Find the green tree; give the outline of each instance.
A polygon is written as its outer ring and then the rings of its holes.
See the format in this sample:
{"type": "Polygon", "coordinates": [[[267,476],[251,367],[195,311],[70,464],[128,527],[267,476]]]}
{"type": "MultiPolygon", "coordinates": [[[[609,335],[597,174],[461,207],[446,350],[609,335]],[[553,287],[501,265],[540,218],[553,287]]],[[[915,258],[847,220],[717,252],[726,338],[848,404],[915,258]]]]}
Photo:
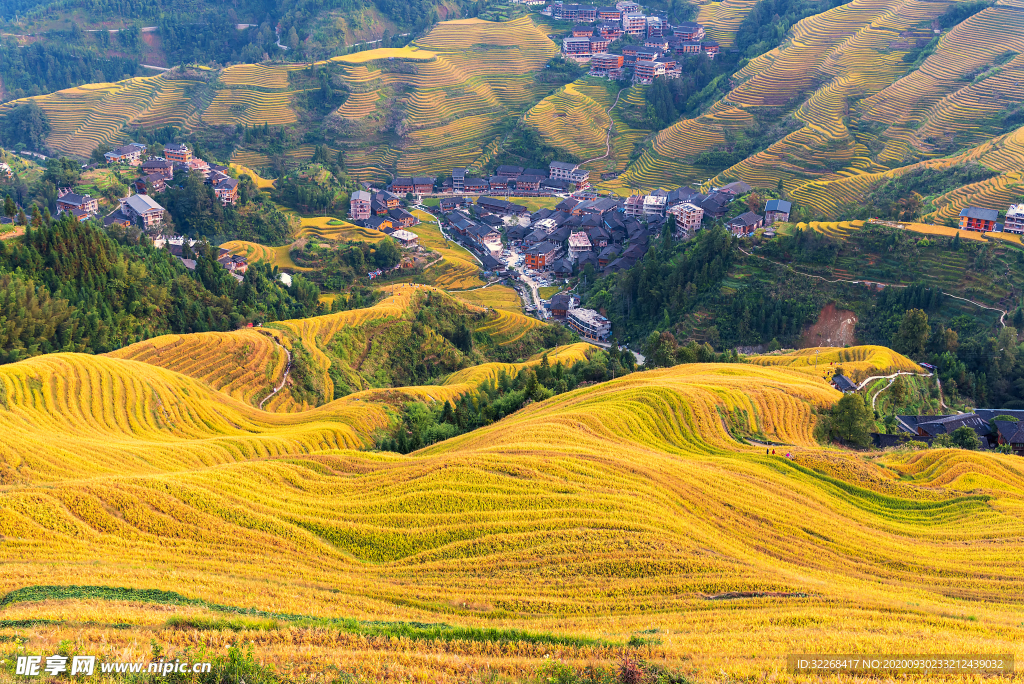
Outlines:
{"type": "Polygon", "coordinates": [[[668,331],[663,332],[653,331],[648,337],[643,347],[642,351],[645,357],[645,365],[650,368],[659,367],[668,367],[675,364],[676,353],[678,345],[674,336],[668,331]]]}
{"type": "Polygon", "coordinates": [[[832,436],[859,446],[866,446],[870,444],[870,433],[872,425],[872,411],[862,395],[855,393],[851,393],[843,396],[833,409],[831,413],[831,430],[832,436]]]}
{"type": "Polygon", "coordinates": [[[45,112],[32,100],[26,104],[17,106],[3,117],[0,121],[0,142],[5,146],[12,147],[19,143],[24,144],[29,150],[42,151],[45,147],[45,141],[50,132],[51,128],[45,112]]]}
{"type": "Polygon", "coordinates": [[[17,211],[15,202],[9,194],[4,197],[4,215],[8,217],[13,217],[17,211]]]}
{"type": "Polygon", "coordinates": [[[951,436],[954,444],[960,448],[970,450],[978,450],[981,446],[981,441],[976,432],[971,428],[967,426],[962,426],[953,431],[951,436]]]}
{"type": "Polygon", "coordinates": [[[927,314],[923,310],[915,308],[905,312],[894,340],[897,351],[910,355],[919,355],[923,352],[928,340],[930,333],[927,314]]]}
{"type": "Polygon", "coordinates": [[[899,407],[904,405],[908,399],[909,393],[906,380],[904,376],[900,375],[895,378],[890,389],[890,396],[893,407],[899,407]]]}

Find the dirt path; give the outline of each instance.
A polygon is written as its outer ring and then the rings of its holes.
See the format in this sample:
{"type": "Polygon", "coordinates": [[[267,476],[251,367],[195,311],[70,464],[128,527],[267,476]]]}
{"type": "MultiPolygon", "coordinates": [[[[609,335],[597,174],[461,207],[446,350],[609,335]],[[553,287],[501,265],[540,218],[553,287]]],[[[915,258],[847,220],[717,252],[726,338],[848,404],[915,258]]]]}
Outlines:
{"type": "Polygon", "coordinates": [[[278,342],[276,338],[270,336],[274,343],[276,344],[285,352],[287,359],[284,375],[279,385],[261,401],[258,408],[262,410],[265,403],[283,389],[289,376],[292,365],[292,357],[290,351],[278,342]]]}
{"type": "MultiPolygon", "coordinates": [[[[777,266],[790,269],[800,275],[830,283],[839,283],[862,284],[875,283],[886,287],[901,288],[905,288],[909,285],[896,283],[884,283],[880,281],[870,280],[831,279],[813,274],[805,273],[794,268],[790,265],[781,263],[760,255],[755,255],[748,252],[741,247],[738,248],[740,252],[749,257],[760,259],[777,266]]],[[[1005,310],[990,306],[962,297],[940,291],[943,295],[966,302],[967,302],[980,308],[1000,312],[1001,316],[999,320],[1001,327],[1006,327],[1004,320],[1007,312],[1005,310]]]]}
{"type": "Polygon", "coordinates": [[[616,96],[616,99],[612,106],[610,106],[606,112],[610,120],[610,124],[606,136],[606,154],[598,157],[581,162],[581,166],[591,162],[607,158],[611,152],[611,143],[612,131],[615,126],[614,122],[611,118],[611,112],[618,104],[622,89],[620,89],[616,96]]]}
{"type": "Polygon", "coordinates": [[[0,240],[6,240],[15,238],[20,236],[24,234],[25,230],[25,226],[19,226],[12,231],[5,233],[0,234],[0,240]]]}

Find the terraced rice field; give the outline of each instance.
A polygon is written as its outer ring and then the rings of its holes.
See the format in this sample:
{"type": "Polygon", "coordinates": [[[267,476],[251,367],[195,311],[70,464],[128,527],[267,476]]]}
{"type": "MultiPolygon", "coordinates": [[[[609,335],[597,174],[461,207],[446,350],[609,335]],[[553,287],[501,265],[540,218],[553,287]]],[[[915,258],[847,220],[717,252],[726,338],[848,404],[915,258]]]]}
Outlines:
{"type": "Polygon", "coordinates": [[[523,310],[521,298],[515,289],[506,285],[499,284],[477,289],[459,291],[453,294],[459,299],[483,307],[490,307],[521,314],[523,310]]]}
{"type": "Polygon", "coordinates": [[[526,123],[535,128],[546,143],[569,152],[583,160],[603,155],[606,151],[606,133],[613,123],[606,111],[611,103],[598,102],[577,88],[578,81],[562,88],[554,94],[547,97],[532,108],[525,117],[526,123]]]}
{"type": "Polygon", "coordinates": [[[298,121],[291,100],[291,92],[278,92],[272,93],[242,88],[218,90],[210,106],[203,112],[202,119],[206,124],[222,126],[242,124],[252,126],[268,124],[274,126],[286,125],[298,121]]]}
{"type": "Polygon", "coordinates": [[[331,217],[303,217],[295,237],[302,238],[313,236],[334,240],[354,240],[375,243],[384,239],[386,235],[380,231],[355,225],[345,221],[331,217]]]}
{"type": "Polygon", "coordinates": [[[961,146],[980,143],[1003,132],[991,121],[995,115],[1024,101],[1024,96],[1017,85],[1024,71],[1024,16],[1017,7],[996,5],[975,14],[943,35],[935,52],[917,69],[863,102],[860,107],[866,120],[885,124],[888,128],[881,134],[888,143],[882,157],[901,162],[906,155],[901,145],[907,145],[919,155],[930,155],[954,141],[961,146]],[[1007,53],[1017,53],[1010,61],[993,69],[994,59],[1007,53]]]}
{"type": "Polygon", "coordinates": [[[442,260],[428,268],[424,274],[433,286],[447,290],[462,290],[480,287],[486,283],[480,278],[480,265],[468,251],[455,243],[446,241],[437,224],[430,214],[415,209],[412,213],[422,222],[408,229],[420,237],[419,244],[441,255],[442,260]]]}
{"type": "Polygon", "coordinates": [[[231,159],[231,163],[243,167],[259,169],[265,169],[271,166],[270,158],[263,154],[239,149],[236,149],[232,154],[231,159]]]}
{"type": "Polygon", "coordinates": [[[385,175],[393,168],[397,174],[439,174],[457,166],[473,166],[498,137],[508,116],[521,114],[541,98],[542,87],[532,76],[559,50],[529,18],[500,23],[472,20],[439,23],[425,36],[416,41],[415,50],[404,49],[391,54],[386,50],[365,51],[338,61],[345,66],[341,75],[354,91],[338,115],[357,123],[373,112],[375,90],[379,99],[391,99],[405,111],[405,135],[399,151],[381,157],[380,144],[368,144],[365,133],[352,134],[352,152],[347,151],[347,164],[360,178],[385,175]],[[404,60],[405,71],[398,72],[387,59],[404,60]],[[358,61],[347,59],[358,55],[358,61]]]}
{"type": "MultiPolygon", "coordinates": [[[[62,153],[86,158],[98,146],[104,143],[115,144],[127,139],[124,129],[137,125],[178,125],[187,128],[194,114],[195,101],[185,100],[196,86],[158,76],[133,78],[115,83],[89,84],[31,98],[44,110],[52,128],[46,142],[49,147],[62,153]]],[[[17,105],[21,101],[12,101],[0,107],[0,112],[17,105]]]]}
{"type": "Polygon", "coordinates": [[[185,335],[167,335],[140,342],[108,354],[111,358],[132,360],[167,369],[201,381],[212,388],[252,406],[259,406],[261,400],[270,394],[284,375],[287,357],[281,346],[283,339],[279,332],[271,330],[242,329],[231,333],[200,333],[185,335]]]}
{"type": "Polygon", "coordinates": [[[353,93],[349,95],[344,104],[339,107],[336,111],[339,116],[348,119],[357,119],[365,117],[375,112],[378,104],[381,98],[381,94],[379,90],[374,90],[364,93],[353,93]]]}
{"type": "Polygon", "coordinates": [[[814,375],[820,375],[841,365],[845,376],[858,381],[873,375],[886,375],[899,371],[922,373],[927,372],[908,358],[885,347],[870,345],[845,348],[825,347],[807,348],[787,353],[748,357],[748,362],[762,366],[783,367],[814,375]]]}
{"type": "Polygon", "coordinates": [[[723,48],[730,47],[734,44],[736,30],[756,3],[756,0],[723,0],[719,2],[707,2],[700,5],[697,17],[695,21],[704,25],[708,36],[718,41],[723,48]]]}
{"type": "Polygon", "coordinates": [[[1016,589],[1024,580],[1019,558],[1024,548],[1024,469],[1013,455],[938,449],[871,458],[822,448],[811,439],[816,412],[841,396],[812,374],[750,364],[700,364],[635,374],[538,402],[492,426],[405,456],[344,450],[344,440],[383,423],[384,413],[368,394],[300,414],[276,416],[258,411],[176,373],[127,360],[60,354],[1,367],[4,482],[18,484],[0,491],[0,560],[19,570],[2,576],[5,597],[2,632],[28,638],[27,652],[45,651],[83,634],[123,658],[146,660],[152,640],[171,651],[251,641],[256,657],[299,679],[336,667],[369,681],[421,679],[446,684],[488,676],[525,681],[547,660],[615,667],[629,638],[652,633],[660,640],[642,648],[643,657],[683,671],[693,680],[755,680],[773,672],[786,678],[780,658],[797,641],[810,651],[917,652],[924,637],[935,651],[1024,654],[1016,589]],[[370,624],[323,622],[324,618],[435,623],[595,639],[541,643],[518,637],[415,638],[358,633],[370,624]],[[233,618],[241,631],[172,627],[171,615],[193,620],[233,618]],[[773,456],[737,437],[768,434],[793,456],[773,456]],[[274,617],[278,626],[244,627],[274,617]],[[306,626],[287,615],[322,620],[306,626]]]}
{"type": "Polygon", "coordinates": [[[248,175],[254,182],[258,189],[263,190],[273,189],[275,181],[271,179],[264,178],[250,168],[239,163],[232,162],[230,165],[239,175],[248,175]]]}
{"type": "MultiPolygon", "coordinates": [[[[798,200],[809,195],[824,195],[812,184],[882,173],[889,167],[884,155],[875,156],[868,144],[876,144],[869,135],[855,136],[845,127],[844,118],[865,111],[865,104],[905,75],[908,67],[901,59],[907,49],[895,48],[902,32],[938,17],[947,4],[909,0],[857,0],[805,19],[793,27],[783,45],[753,60],[735,75],[732,91],[700,117],[681,121],[657,134],[652,150],[647,151],[619,178],[601,187],[646,189],[702,181],[715,172],[693,167],[693,161],[701,152],[726,148],[729,138],[749,128],[759,113],[771,112],[771,120],[779,120],[778,111],[791,111],[804,126],[780,138],[765,149],[712,178],[708,187],[739,178],[756,187],[775,188],[780,181],[798,200]]],[[[721,11],[725,3],[702,6],[702,18],[721,11]]],[[[822,199],[819,209],[824,210],[827,199],[822,199]]]]}
{"type": "Polygon", "coordinates": [[[288,72],[306,68],[301,64],[241,64],[227,67],[220,74],[221,83],[231,86],[251,86],[269,89],[285,89],[289,87],[288,72]]]}
{"type": "Polygon", "coordinates": [[[516,341],[523,337],[529,331],[544,324],[538,319],[526,316],[518,312],[496,309],[489,316],[486,322],[476,327],[475,331],[485,333],[501,345],[506,345],[516,341]]]}
{"type": "Polygon", "coordinates": [[[245,255],[248,262],[266,262],[288,271],[299,272],[311,269],[299,266],[290,258],[291,245],[287,245],[276,247],[265,246],[257,243],[239,240],[222,243],[220,247],[227,250],[232,254],[245,255]]]}

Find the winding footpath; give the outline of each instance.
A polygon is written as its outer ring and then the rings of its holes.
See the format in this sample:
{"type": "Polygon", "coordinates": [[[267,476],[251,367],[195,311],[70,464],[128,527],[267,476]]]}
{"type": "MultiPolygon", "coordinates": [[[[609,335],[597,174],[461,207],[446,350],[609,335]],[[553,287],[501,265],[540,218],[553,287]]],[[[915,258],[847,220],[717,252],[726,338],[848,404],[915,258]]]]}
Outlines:
{"type": "Polygon", "coordinates": [[[265,403],[283,389],[289,376],[292,365],[292,357],[290,351],[282,345],[271,334],[270,338],[285,352],[287,359],[284,375],[279,385],[261,401],[258,408],[262,410],[265,403]]]}
{"type": "Polygon", "coordinates": [[[606,154],[598,157],[581,162],[581,165],[607,158],[611,152],[611,142],[612,132],[615,126],[614,122],[611,118],[611,112],[618,104],[622,89],[620,89],[616,96],[616,99],[612,106],[610,106],[606,112],[610,120],[610,124],[606,136],[606,154]]]}
{"type": "MultiPolygon", "coordinates": [[[[822,276],[801,272],[790,265],[781,263],[760,255],[751,254],[741,247],[736,247],[740,252],[749,257],[760,259],[777,266],[787,268],[800,275],[830,283],[867,284],[871,283],[896,288],[905,288],[909,285],[896,283],[888,283],[872,280],[829,279],[822,276]]],[[[940,291],[945,296],[967,302],[980,308],[1000,312],[1001,316],[999,320],[1001,327],[1006,327],[1005,322],[1006,310],[982,304],[969,299],[940,291]]]]}

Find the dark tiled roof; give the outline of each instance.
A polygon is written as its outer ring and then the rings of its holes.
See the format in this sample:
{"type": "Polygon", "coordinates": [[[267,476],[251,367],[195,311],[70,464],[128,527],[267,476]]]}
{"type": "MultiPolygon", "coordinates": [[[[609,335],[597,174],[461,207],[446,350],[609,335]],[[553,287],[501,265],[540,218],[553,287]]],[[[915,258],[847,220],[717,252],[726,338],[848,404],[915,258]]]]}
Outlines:
{"type": "Polygon", "coordinates": [[[998,212],[995,210],[986,209],[974,207],[966,207],[960,212],[959,216],[975,219],[995,222],[998,218],[998,212]]]}
{"type": "Polygon", "coordinates": [[[855,391],[856,387],[855,383],[844,375],[834,375],[832,379],[832,383],[839,391],[846,392],[855,391]]]}

